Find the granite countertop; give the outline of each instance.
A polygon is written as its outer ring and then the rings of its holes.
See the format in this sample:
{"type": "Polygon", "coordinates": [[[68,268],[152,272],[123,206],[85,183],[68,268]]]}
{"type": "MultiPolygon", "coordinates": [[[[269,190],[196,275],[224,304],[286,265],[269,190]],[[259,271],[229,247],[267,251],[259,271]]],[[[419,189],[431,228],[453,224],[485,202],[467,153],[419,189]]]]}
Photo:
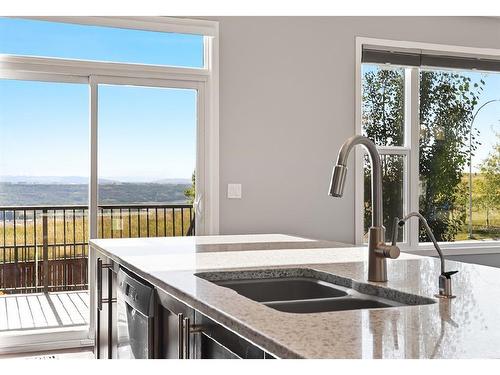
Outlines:
{"type": "Polygon", "coordinates": [[[177,298],[271,353],[282,358],[500,358],[500,306],[497,302],[500,296],[500,270],[491,267],[447,261],[447,270],[459,270],[453,277],[453,290],[457,297],[450,300],[434,299],[440,268],[439,259],[403,254],[396,260],[388,260],[388,282],[372,284],[436,300],[434,304],[376,309],[300,314],[281,312],[246,298],[229,289],[214,284],[197,276],[199,272],[262,269],[307,268],[366,283],[367,269],[367,249],[333,242],[317,241],[282,235],[245,235],[241,236],[222,236],[159,238],[113,239],[91,240],[91,244],[114,260],[177,298]]]}

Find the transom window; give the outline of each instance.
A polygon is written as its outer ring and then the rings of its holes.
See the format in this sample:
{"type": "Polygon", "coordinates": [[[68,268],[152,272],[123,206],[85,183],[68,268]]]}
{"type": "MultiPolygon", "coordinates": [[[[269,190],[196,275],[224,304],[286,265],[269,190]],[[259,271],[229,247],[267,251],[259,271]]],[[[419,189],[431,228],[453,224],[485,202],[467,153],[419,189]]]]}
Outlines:
{"type": "Polygon", "coordinates": [[[54,57],[58,58],[97,61],[159,65],[200,68],[204,67],[204,35],[174,33],[103,26],[55,22],[44,20],[38,20],[1,17],[0,22],[0,53],[14,55],[54,57]]]}

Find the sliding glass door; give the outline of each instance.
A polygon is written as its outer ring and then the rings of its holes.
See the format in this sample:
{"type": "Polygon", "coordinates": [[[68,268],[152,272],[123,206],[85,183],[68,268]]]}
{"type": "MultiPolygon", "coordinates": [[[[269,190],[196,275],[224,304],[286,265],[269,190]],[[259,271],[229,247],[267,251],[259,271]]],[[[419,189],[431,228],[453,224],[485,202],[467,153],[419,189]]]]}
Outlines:
{"type": "Polygon", "coordinates": [[[81,340],[87,338],[92,323],[89,312],[92,307],[88,292],[93,287],[88,249],[89,238],[188,236],[195,235],[201,214],[195,214],[195,205],[199,201],[197,192],[204,184],[195,184],[203,174],[203,142],[199,142],[202,131],[202,86],[195,83],[180,83],[175,81],[107,78],[74,76],[61,83],[56,76],[32,75],[32,80],[6,79],[0,81],[0,337],[10,339],[0,342],[20,344],[47,341],[58,327],[57,340],[81,340]]]}
{"type": "Polygon", "coordinates": [[[115,84],[98,84],[98,201],[97,234],[102,238],[180,236],[193,235],[195,230],[193,203],[195,198],[197,111],[197,91],[193,89],[115,84]]]}
{"type": "Polygon", "coordinates": [[[87,257],[88,227],[87,212],[89,171],[88,164],[89,157],[88,136],[89,110],[88,85],[79,83],[51,82],[29,80],[0,80],[0,333],[19,330],[37,330],[74,327],[88,324],[88,294],[80,292],[87,289],[87,257]]]}

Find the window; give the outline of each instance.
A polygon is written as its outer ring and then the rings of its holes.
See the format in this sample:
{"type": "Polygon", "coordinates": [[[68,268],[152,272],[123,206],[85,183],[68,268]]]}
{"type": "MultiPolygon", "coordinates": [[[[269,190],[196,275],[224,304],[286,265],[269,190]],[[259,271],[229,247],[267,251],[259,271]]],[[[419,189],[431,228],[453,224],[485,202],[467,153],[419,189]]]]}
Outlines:
{"type": "MultiPolygon", "coordinates": [[[[46,82],[23,80],[0,80],[0,292],[13,295],[24,293],[39,293],[48,290],[83,289],[86,282],[87,230],[86,210],[81,205],[88,205],[88,122],[88,87],[83,84],[46,82]],[[47,265],[44,272],[40,264],[47,265]]],[[[8,321],[0,326],[0,332],[18,329],[56,328],[59,323],[32,319],[22,319],[14,321],[3,318],[8,321]]],[[[78,314],[61,326],[78,326],[86,323],[78,314]]],[[[9,311],[8,318],[12,317],[14,309],[9,311]]],[[[29,313],[31,309],[25,309],[24,313],[29,313]]],[[[71,297],[79,297],[77,293],[71,297]]],[[[47,316],[52,315],[46,310],[47,316]]]]}
{"type": "Polygon", "coordinates": [[[98,236],[102,238],[183,236],[194,231],[192,224],[194,219],[192,207],[192,198],[185,192],[193,186],[192,179],[197,163],[196,141],[197,137],[197,91],[162,87],[150,87],[123,85],[104,85],[99,85],[98,105],[99,143],[98,161],[99,187],[99,217],[98,236]]]}
{"type": "MultiPolygon", "coordinates": [[[[500,61],[472,58],[459,58],[412,52],[385,52],[381,46],[377,51],[371,46],[362,49],[360,111],[360,132],[375,142],[382,156],[384,202],[384,224],[387,230],[386,240],[390,239],[394,217],[399,217],[411,211],[419,211],[426,218],[438,241],[448,243],[469,243],[494,245],[500,238],[500,71],[500,61]]],[[[365,242],[371,214],[370,179],[370,166],[365,155],[363,171],[364,187],[362,225],[365,242]]],[[[397,239],[409,247],[430,241],[421,225],[411,221],[397,239]]]]}
{"type": "MultiPolygon", "coordinates": [[[[366,64],[363,67],[362,114],[363,134],[374,141],[382,155],[382,175],[384,190],[383,210],[384,214],[384,225],[386,229],[386,239],[389,240],[391,236],[394,216],[403,216],[406,199],[404,187],[405,172],[409,150],[405,137],[405,123],[406,119],[405,108],[405,69],[400,67],[388,69],[366,64]]],[[[371,220],[371,166],[366,155],[364,165],[364,231],[367,235],[371,220]]]]}
{"type": "Polygon", "coordinates": [[[26,303],[11,314],[25,317],[12,326],[0,325],[0,331],[8,331],[6,337],[15,337],[16,345],[32,344],[36,338],[43,341],[92,339],[96,322],[87,315],[95,302],[86,291],[94,292],[95,284],[87,282],[94,277],[94,260],[88,252],[88,239],[100,237],[175,236],[218,233],[218,111],[217,23],[212,21],[180,19],[163,17],[48,17],[43,19],[0,18],[0,181],[0,264],[0,298],[3,293],[17,294],[43,291],[50,300],[53,291],[74,291],[81,294],[69,298],[62,308],[78,303],[85,306],[53,324],[34,322],[26,303]],[[41,329],[26,335],[19,335],[18,329],[41,329]],[[52,329],[66,328],[54,335],[52,329]]]}
{"type": "Polygon", "coordinates": [[[30,56],[41,56],[71,59],[113,62],[177,66],[202,68],[204,64],[203,58],[204,50],[203,35],[157,32],[143,30],[97,26],[14,18],[0,18],[0,53],[6,54],[30,56]]]}

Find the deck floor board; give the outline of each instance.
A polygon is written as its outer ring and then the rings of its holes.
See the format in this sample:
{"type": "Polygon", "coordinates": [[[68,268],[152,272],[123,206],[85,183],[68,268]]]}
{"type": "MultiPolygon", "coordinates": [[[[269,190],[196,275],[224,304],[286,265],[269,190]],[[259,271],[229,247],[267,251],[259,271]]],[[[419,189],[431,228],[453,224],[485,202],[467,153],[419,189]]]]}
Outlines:
{"type": "Polygon", "coordinates": [[[10,295],[0,295],[0,332],[19,330],[25,330],[51,328],[62,328],[89,324],[88,292],[84,291],[70,291],[66,292],[59,292],[10,295]]]}

